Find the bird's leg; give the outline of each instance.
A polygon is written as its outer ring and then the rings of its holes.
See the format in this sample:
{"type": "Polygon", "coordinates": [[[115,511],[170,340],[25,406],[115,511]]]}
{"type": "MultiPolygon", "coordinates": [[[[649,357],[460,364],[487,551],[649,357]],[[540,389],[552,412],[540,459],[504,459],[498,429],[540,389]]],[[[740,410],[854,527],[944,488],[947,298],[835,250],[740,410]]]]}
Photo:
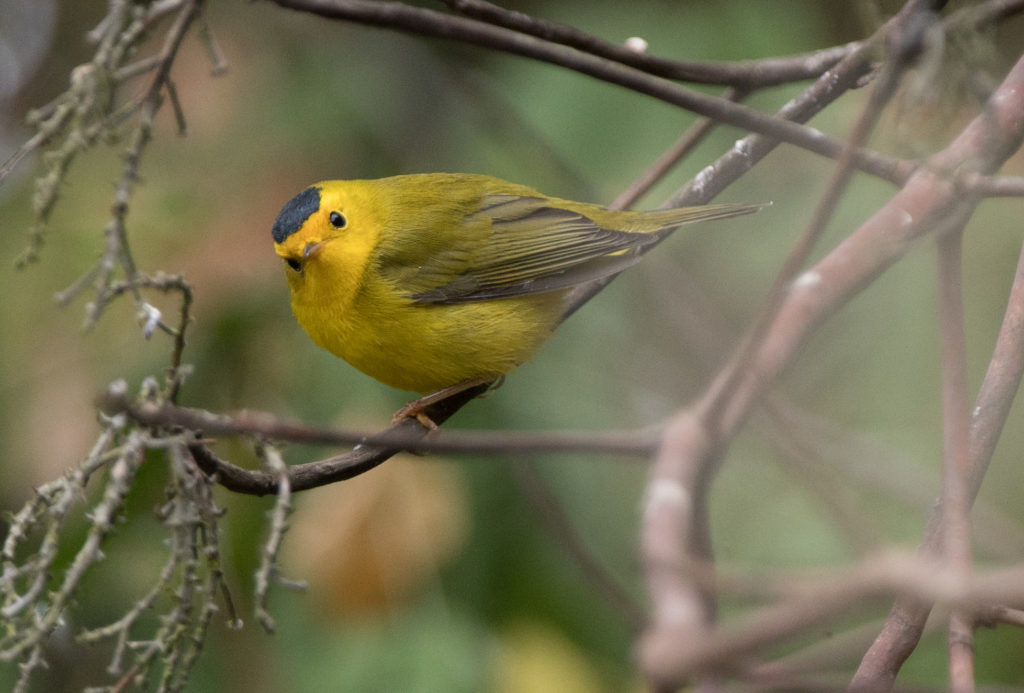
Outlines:
{"type": "Polygon", "coordinates": [[[407,404],[397,411],[392,418],[392,423],[396,424],[406,418],[415,418],[426,428],[432,431],[438,430],[438,426],[423,412],[427,407],[462,392],[494,381],[495,377],[479,377],[468,379],[426,395],[407,404]]]}

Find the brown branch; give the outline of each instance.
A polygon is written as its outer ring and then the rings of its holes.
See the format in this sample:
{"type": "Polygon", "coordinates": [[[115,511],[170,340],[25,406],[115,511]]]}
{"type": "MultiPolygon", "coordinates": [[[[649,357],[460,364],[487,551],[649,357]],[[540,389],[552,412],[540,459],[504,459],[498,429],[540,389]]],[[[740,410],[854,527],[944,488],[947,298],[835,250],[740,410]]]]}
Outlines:
{"type": "Polygon", "coordinates": [[[852,178],[854,153],[866,142],[885,106],[893,96],[903,72],[908,66],[911,55],[917,52],[923,31],[917,18],[920,3],[908,2],[901,13],[889,24],[885,37],[891,53],[883,64],[871,94],[852,129],[847,144],[837,162],[833,175],[804,230],[790,251],[768,290],[766,298],[753,325],[723,369],[719,385],[702,404],[705,408],[701,415],[709,427],[715,428],[719,425],[722,409],[729,400],[743,373],[781,305],[790,284],[806,263],[852,178]],[[908,38],[904,34],[913,30],[916,35],[908,38]]]}
{"type": "MultiPolygon", "coordinates": [[[[599,431],[574,433],[520,432],[461,432],[456,435],[440,433],[425,438],[427,431],[414,419],[406,419],[386,431],[371,434],[313,427],[285,421],[266,413],[242,412],[232,417],[203,410],[129,398],[124,387],[118,384],[99,400],[99,406],[109,414],[122,413],[143,426],[156,429],[182,429],[192,433],[189,447],[200,468],[228,490],[255,495],[274,494],[278,487],[277,477],[263,470],[247,470],[220,459],[208,449],[202,435],[228,435],[320,445],[356,445],[350,452],[323,460],[288,467],[292,491],[302,491],[354,477],[378,465],[399,451],[463,453],[582,452],[647,458],[655,448],[657,436],[654,430],[599,431]]],[[[483,392],[485,385],[432,405],[427,413],[436,424],[445,421],[467,402],[483,392]]]]}
{"type": "MultiPolygon", "coordinates": [[[[754,133],[742,139],[667,200],[661,208],[673,208],[705,204],[746,173],[782,143],[780,139],[754,133]]],[[[856,85],[870,71],[870,52],[865,43],[861,48],[850,54],[825,75],[786,104],[776,113],[776,117],[798,122],[806,122],[856,85]]],[[[613,280],[614,276],[583,285],[574,290],[568,301],[568,307],[563,319],[568,317],[597,294],[613,280]]],[[[900,173],[900,177],[909,176],[915,166],[908,163],[900,173]]]]}
{"type": "MultiPolygon", "coordinates": [[[[656,446],[656,430],[587,431],[578,433],[494,431],[462,431],[457,436],[438,432],[425,439],[416,426],[404,425],[404,421],[382,432],[370,433],[315,427],[287,421],[263,412],[243,411],[232,416],[213,413],[205,410],[131,399],[119,385],[99,400],[99,406],[109,414],[123,413],[146,427],[159,428],[174,427],[215,435],[244,436],[315,445],[352,445],[371,448],[400,449],[409,452],[474,453],[506,452],[510,453],[565,452],[584,452],[643,457],[649,456],[656,446]]],[[[472,389],[472,397],[479,395],[485,386],[472,389]]]]}
{"type": "MultiPolygon", "coordinates": [[[[687,156],[713,131],[717,124],[712,119],[704,117],[699,119],[680,136],[649,168],[609,205],[609,209],[626,209],[632,206],[639,198],[645,194],[687,156]]],[[[731,88],[725,91],[724,98],[732,101],[741,101],[749,92],[731,88]]]]}
{"type": "MultiPolygon", "coordinates": [[[[1024,373],[1024,246],[1020,258],[1001,328],[989,366],[975,401],[969,439],[969,475],[966,481],[968,497],[972,502],[977,495],[1024,373]]],[[[932,605],[926,600],[905,598],[895,603],[881,631],[863,658],[850,688],[859,691],[890,690],[901,665],[916,647],[932,605]]],[[[942,539],[943,510],[940,504],[932,512],[919,550],[923,553],[938,553],[942,539]]]]}
{"type": "Polygon", "coordinates": [[[735,431],[746,417],[750,406],[768,382],[772,382],[795,357],[801,347],[823,321],[908,252],[920,238],[952,228],[969,215],[977,201],[964,194],[944,172],[956,168],[973,168],[985,172],[993,170],[1019,148],[1024,132],[1024,61],[1023,57],[1010,71],[983,114],[974,119],[950,145],[914,174],[903,189],[824,258],[794,281],[778,314],[745,378],[726,410],[723,421],[723,437],[735,431]]]}
{"type": "Polygon", "coordinates": [[[986,627],[994,627],[998,624],[1005,624],[1020,627],[1024,627],[1024,610],[1009,607],[1001,605],[990,606],[980,610],[977,614],[977,624],[986,627]]]}
{"type": "MultiPolygon", "coordinates": [[[[715,584],[720,591],[752,598],[769,598],[769,604],[733,618],[725,627],[707,631],[700,637],[682,638],[672,643],[662,641],[648,644],[672,648],[663,652],[642,648],[641,655],[676,659],[681,669],[695,673],[738,675],[749,658],[757,653],[778,648],[789,639],[805,635],[811,627],[824,628],[845,616],[895,596],[939,601],[968,612],[984,610],[984,604],[1015,603],[1024,595],[1024,564],[973,574],[967,579],[926,557],[884,552],[866,558],[856,565],[812,573],[715,575],[711,565],[693,564],[695,580],[715,584]]],[[[662,687],[673,690],[675,683],[665,680],[662,687]]]]}
{"type": "MultiPolygon", "coordinates": [[[[722,412],[720,426],[712,432],[694,423],[692,413],[680,418],[689,422],[681,431],[674,423],[667,428],[664,454],[676,455],[677,474],[672,479],[686,478],[700,479],[713,464],[746,419],[759,396],[795,358],[817,327],[910,250],[920,238],[951,229],[971,216],[976,200],[961,191],[943,172],[955,169],[991,173],[1019,147],[1024,133],[1024,58],[1011,69],[983,112],[945,149],[912,176],[903,189],[835,249],[791,284],[780,308],[722,412]],[[679,455],[697,455],[687,460],[679,455]]],[[[644,642],[643,660],[654,681],[679,682],[686,676],[686,668],[672,654],[686,638],[701,637],[701,631],[679,626],[669,627],[657,617],[644,642]]],[[[675,521],[664,520],[655,527],[648,523],[644,531],[671,531],[672,539],[658,538],[659,545],[683,545],[689,538],[691,523],[677,513],[693,511],[679,500],[683,498],[699,510],[701,493],[694,487],[678,483],[666,485],[655,465],[652,477],[650,497],[675,498],[673,509],[677,514],[675,521]]],[[[720,373],[696,406],[712,401],[729,375],[720,373]]],[[[669,565],[680,581],[681,564],[669,565]]],[[[675,597],[665,599],[677,610],[675,597]]],[[[685,622],[673,615],[674,624],[685,622]]]]}
{"type": "MultiPolygon", "coordinates": [[[[962,295],[962,234],[959,229],[939,238],[937,247],[942,357],[943,478],[942,502],[943,506],[943,556],[951,570],[965,578],[970,574],[972,562],[971,541],[970,500],[967,495],[968,453],[970,420],[968,406],[967,364],[962,295]]],[[[973,615],[955,610],[951,615],[948,630],[950,677],[951,688],[958,693],[968,693],[974,689],[973,654],[973,615]]]]}
{"type": "Polygon", "coordinates": [[[544,20],[519,12],[508,10],[483,0],[444,0],[456,12],[502,27],[543,39],[633,67],[653,75],[675,80],[705,84],[728,85],[744,90],[773,86],[817,77],[861,45],[856,42],[799,55],[730,62],[722,61],[679,61],[646,54],[604,40],[570,26],[544,20]]]}
{"type": "MultiPolygon", "coordinates": [[[[670,644],[705,631],[715,619],[716,598],[712,589],[695,583],[686,566],[693,561],[712,563],[710,528],[707,513],[709,488],[728,438],[717,435],[723,411],[747,372],[745,368],[759,348],[785,298],[790,283],[803,266],[851,178],[854,152],[866,139],[896,87],[900,75],[906,66],[907,53],[899,53],[883,64],[881,75],[853,130],[831,180],[816,210],[774,281],[757,320],[721,372],[713,388],[695,405],[680,413],[676,423],[669,427],[651,470],[642,537],[648,588],[652,602],[652,620],[643,644],[648,676],[660,686],[671,688],[680,683],[666,670],[673,666],[671,659],[665,660],[670,644]]],[[[900,40],[918,10],[912,1],[887,28],[888,43],[915,50],[916,43],[900,40]]]]}
{"type": "Polygon", "coordinates": [[[961,184],[965,189],[985,197],[1019,197],[1024,196],[1024,178],[1011,176],[984,176],[977,174],[968,174],[960,178],[961,184]]]}
{"type": "MultiPolygon", "coordinates": [[[[439,38],[452,39],[494,50],[498,50],[564,67],[609,83],[618,85],[741,129],[768,135],[826,157],[837,158],[844,149],[843,143],[813,128],[765,114],[746,106],[691,90],[631,67],[532,36],[471,19],[398,3],[366,0],[273,0],[277,5],[326,17],[439,38]]],[[[908,170],[908,163],[877,152],[858,150],[852,155],[858,169],[896,184],[904,180],[908,170]]]]}

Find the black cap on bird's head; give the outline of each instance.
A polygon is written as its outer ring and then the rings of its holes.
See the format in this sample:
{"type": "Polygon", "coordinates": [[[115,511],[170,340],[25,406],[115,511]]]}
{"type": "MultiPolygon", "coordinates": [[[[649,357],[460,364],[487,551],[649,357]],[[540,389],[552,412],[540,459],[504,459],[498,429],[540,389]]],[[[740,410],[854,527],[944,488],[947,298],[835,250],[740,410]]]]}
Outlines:
{"type": "Polygon", "coordinates": [[[284,205],[273,225],[272,232],[274,241],[279,244],[284,242],[287,238],[299,230],[307,219],[320,208],[321,200],[321,193],[319,187],[314,186],[306,189],[295,196],[284,205]]]}

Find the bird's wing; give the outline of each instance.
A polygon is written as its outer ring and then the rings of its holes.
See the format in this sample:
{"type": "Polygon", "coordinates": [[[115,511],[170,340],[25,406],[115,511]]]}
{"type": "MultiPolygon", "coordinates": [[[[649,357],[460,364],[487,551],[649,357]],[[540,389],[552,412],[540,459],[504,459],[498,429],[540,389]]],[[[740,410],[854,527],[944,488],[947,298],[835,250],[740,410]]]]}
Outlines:
{"type": "Polygon", "coordinates": [[[553,205],[547,198],[498,193],[485,195],[483,205],[463,220],[470,233],[454,238],[449,248],[438,249],[412,272],[406,271],[400,287],[417,303],[451,304],[554,291],[616,273],[637,262],[641,255],[634,250],[657,241],[658,234],[629,232],[603,227],[584,213],[553,205]]]}

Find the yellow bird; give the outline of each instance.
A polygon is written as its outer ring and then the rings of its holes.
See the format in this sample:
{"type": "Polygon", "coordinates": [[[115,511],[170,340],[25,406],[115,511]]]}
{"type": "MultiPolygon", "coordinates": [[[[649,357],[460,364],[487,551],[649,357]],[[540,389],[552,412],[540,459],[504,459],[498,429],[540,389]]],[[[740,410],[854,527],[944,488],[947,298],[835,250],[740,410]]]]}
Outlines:
{"type": "Polygon", "coordinates": [[[436,173],[397,176],[374,180],[323,181],[305,189],[285,204],[272,228],[275,251],[284,261],[294,315],[315,343],[388,386],[428,394],[399,411],[395,420],[411,415],[430,425],[421,413],[424,406],[462,390],[499,379],[532,356],[565,316],[567,295],[573,286],[620,272],[640,259],[643,250],[682,224],[752,213],[762,205],[720,204],[650,212],[616,211],[595,205],[549,197],[530,188],[485,175],[436,173]]]}

